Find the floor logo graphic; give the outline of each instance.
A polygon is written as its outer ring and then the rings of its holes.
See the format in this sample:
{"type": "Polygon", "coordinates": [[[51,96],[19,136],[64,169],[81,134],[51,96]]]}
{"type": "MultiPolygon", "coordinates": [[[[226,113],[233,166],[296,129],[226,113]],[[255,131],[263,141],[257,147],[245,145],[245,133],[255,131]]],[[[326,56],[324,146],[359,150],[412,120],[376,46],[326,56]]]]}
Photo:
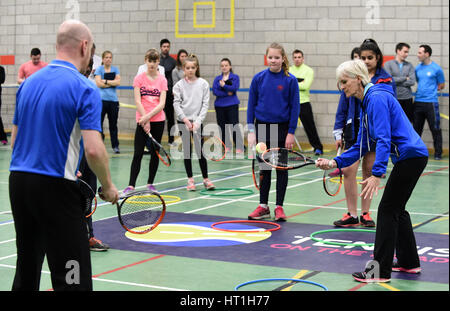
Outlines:
{"type": "Polygon", "coordinates": [[[220,228],[243,231],[246,230],[252,231],[248,233],[242,232],[227,232],[218,230],[211,228],[212,222],[188,222],[184,223],[173,223],[161,224],[154,230],[146,234],[133,234],[126,231],[125,236],[129,239],[139,242],[169,246],[205,247],[226,246],[254,243],[267,239],[271,236],[271,232],[265,231],[254,231],[257,229],[255,226],[239,224],[230,224],[224,225],[220,228]]]}

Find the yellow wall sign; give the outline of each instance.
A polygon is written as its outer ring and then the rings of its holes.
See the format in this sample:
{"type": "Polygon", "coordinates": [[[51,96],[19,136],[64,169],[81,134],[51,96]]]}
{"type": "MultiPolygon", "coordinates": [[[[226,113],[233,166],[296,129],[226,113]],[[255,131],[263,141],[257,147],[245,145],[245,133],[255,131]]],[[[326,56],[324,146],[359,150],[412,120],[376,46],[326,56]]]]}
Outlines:
{"type": "Polygon", "coordinates": [[[234,33],[235,5],[235,0],[198,1],[186,0],[176,0],[175,29],[175,36],[178,38],[234,38],[234,33]],[[217,16],[225,16],[225,13],[218,15],[217,10],[229,11],[229,19],[225,20],[217,20],[217,16]],[[211,17],[209,18],[204,17],[203,19],[199,17],[199,13],[200,9],[204,13],[211,12],[211,17]],[[201,20],[206,20],[207,18],[211,22],[207,23],[203,23],[201,20]]]}

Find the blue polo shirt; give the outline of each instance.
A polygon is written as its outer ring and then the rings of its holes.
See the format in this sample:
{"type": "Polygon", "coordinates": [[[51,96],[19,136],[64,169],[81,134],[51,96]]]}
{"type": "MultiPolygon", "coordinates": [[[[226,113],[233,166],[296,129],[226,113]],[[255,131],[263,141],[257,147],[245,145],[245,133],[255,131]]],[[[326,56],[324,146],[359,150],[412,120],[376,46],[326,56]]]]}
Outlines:
{"type": "Polygon", "coordinates": [[[439,65],[432,61],[429,65],[425,65],[422,63],[416,66],[415,72],[417,81],[418,82],[415,100],[417,102],[434,103],[438,103],[438,94],[437,90],[438,84],[441,84],[445,82],[445,79],[443,71],[439,65]]]}
{"type": "MultiPolygon", "coordinates": [[[[119,102],[117,95],[116,91],[116,87],[110,87],[108,88],[100,88],[100,91],[102,100],[107,101],[119,102]]],[[[103,81],[104,78],[105,72],[105,70],[104,65],[100,65],[95,71],[95,76],[99,75],[103,81]]],[[[115,76],[120,75],[120,72],[118,68],[114,66],[111,66],[111,68],[110,72],[113,72],[117,75],[115,76]]]]}
{"type": "Polygon", "coordinates": [[[16,104],[13,122],[18,128],[10,165],[10,171],[15,171],[32,173],[72,180],[76,180],[76,175],[83,151],[81,130],[92,130],[101,131],[101,114],[102,104],[99,90],[82,75],[77,70],[75,66],[68,62],[59,60],[54,60],[46,67],[35,73],[21,84],[16,95],[16,104]]]}

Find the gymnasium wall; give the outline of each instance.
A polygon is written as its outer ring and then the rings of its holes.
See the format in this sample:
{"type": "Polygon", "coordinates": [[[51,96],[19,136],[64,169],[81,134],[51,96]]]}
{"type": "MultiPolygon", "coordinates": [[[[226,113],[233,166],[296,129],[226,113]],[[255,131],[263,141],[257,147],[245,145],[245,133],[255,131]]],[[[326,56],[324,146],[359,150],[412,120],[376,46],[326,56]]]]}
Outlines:
{"type": "MultiPolygon", "coordinates": [[[[95,0],[0,0],[0,63],[4,64],[7,73],[6,86],[3,91],[1,114],[6,128],[10,128],[14,111],[17,73],[19,65],[29,60],[30,50],[35,47],[41,48],[43,61],[51,61],[55,56],[55,34],[60,23],[69,18],[76,18],[86,23],[92,29],[99,56],[105,50],[110,50],[114,53],[113,65],[118,66],[121,72],[123,88],[118,91],[120,102],[133,104],[132,91],[125,86],[131,86],[139,65],[143,64],[145,51],[153,47],[159,48],[159,39],[168,38],[172,43],[170,54],[176,54],[181,47],[199,56],[202,77],[212,84],[214,77],[220,73],[219,62],[222,57],[231,58],[233,69],[241,78],[241,89],[238,93],[242,109],[240,116],[241,123],[245,124],[248,91],[253,75],[264,69],[264,56],[267,46],[274,41],[281,43],[289,54],[295,49],[301,49],[305,55],[305,62],[315,70],[315,80],[312,86],[313,93],[311,99],[318,131],[323,143],[333,143],[332,131],[338,99],[336,92],[335,67],[349,58],[352,48],[359,45],[366,38],[375,38],[386,56],[394,55],[396,42],[406,42],[411,45],[409,60],[415,66],[418,62],[416,56],[419,44],[429,44],[433,50],[432,59],[444,69],[446,80],[444,95],[440,98],[441,112],[448,116],[448,72],[449,64],[448,1],[439,0],[210,0],[195,1],[191,0],[95,0]]],[[[135,129],[134,110],[120,108],[119,134],[131,136],[135,129]]],[[[448,119],[442,119],[444,146],[448,150],[448,119]]],[[[214,97],[211,93],[210,113],[206,119],[210,122],[216,121],[213,109],[214,97]]],[[[428,146],[433,146],[429,128],[425,126],[424,139],[428,146]]],[[[296,133],[300,141],[308,142],[301,126],[296,133]]]]}

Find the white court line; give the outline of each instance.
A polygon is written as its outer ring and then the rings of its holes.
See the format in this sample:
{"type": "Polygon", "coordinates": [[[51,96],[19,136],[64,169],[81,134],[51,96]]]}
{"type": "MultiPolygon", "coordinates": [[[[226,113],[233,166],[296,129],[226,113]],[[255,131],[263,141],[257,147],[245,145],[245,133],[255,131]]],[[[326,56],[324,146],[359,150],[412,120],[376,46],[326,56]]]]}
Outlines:
{"type": "Polygon", "coordinates": [[[16,254],[11,254],[13,255],[3,256],[5,257],[0,257],[0,261],[6,259],[10,258],[15,257],[18,255],[16,254]]]}
{"type": "Polygon", "coordinates": [[[3,244],[16,241],[16,239],[9,239],[11,240],[0,241],[0,244],[3,244]]]}
{"type": "MultiPolygon", "coordinates": [[[[105,282],[118,284],[134,286],[138,287],[151,288],[160,290],[177,291],[190,291],[186,289],[173,288],[154,285],[138,283],[128,282],[99,278],[92,278],[93,281],[105,282]]],[[[16,269],[16,266],[1,264],[0,263],[0,267],[14,269],[16,269]]],[[[42,270],[41,273],[46,274],[50,274],[50,272],[48,271],[42,270]]]]}

